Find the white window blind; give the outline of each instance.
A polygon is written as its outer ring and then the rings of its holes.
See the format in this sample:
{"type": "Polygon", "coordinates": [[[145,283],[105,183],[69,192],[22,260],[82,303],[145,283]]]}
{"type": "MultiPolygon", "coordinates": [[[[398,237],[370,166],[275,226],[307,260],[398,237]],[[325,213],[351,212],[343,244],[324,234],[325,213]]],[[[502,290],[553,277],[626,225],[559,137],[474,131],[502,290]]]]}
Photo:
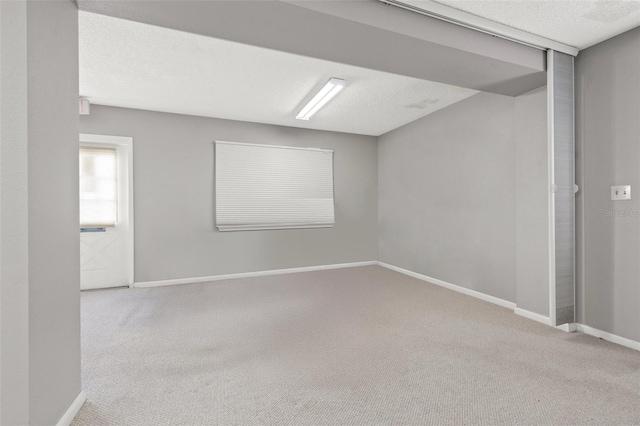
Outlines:
{"type": "Polygon", "coordinates": [[[116,200],[117,190],[117,154],[115,149],[105,148],[80,148],[79,162],[80,178],[80,227],[111,227],[116,225],[117,215],[117,204],[116,200]]]}
{"type": "Polygon", "coordinates": [[[334,225],[333,151],[328,150],[262,145],[216,141],[215,149],[216,225],[220,231],[297,228],[328,227],[334,225]]]}

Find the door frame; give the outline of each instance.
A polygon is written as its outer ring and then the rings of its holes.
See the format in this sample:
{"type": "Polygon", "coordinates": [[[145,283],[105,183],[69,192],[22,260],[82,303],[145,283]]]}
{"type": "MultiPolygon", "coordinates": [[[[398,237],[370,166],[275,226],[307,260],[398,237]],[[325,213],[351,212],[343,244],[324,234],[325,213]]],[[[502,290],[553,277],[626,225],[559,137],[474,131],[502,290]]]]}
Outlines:
{"type": "Polygon", "coordinates": [[[126,239],[126,243],[128,254],[126,258],[128,275],[128,283],[129,287],[133,287],[134,283],[134,211],[134,203],[133,158],[133,138],[129,137],[91,134],[79,133],[79,146],[93,146],[98,147],[103,146],[116,146],[126,152],[127,196],[128,207],[129,227],[126,239]]]}

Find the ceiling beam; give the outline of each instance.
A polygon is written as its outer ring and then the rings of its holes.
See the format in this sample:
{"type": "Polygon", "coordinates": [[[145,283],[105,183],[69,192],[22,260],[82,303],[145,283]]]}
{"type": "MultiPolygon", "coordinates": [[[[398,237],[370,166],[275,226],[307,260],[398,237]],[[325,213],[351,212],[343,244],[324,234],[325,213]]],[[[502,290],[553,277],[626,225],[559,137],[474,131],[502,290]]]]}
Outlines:
{"type": "Polygon", "coordinates": [[[415,12],[450,23],[515,42],[543,50],[549,49],[573,56],[577,56],[579,49],[573,46],[568,45],[543,37],[506,25],[484,18],[429,0],[377,0],[383,3],[395,6],[415,12]]]}
{"type": "MultiPolygon", "coordinates": [[[[442,40],[428,40],[416,33],[411,33],[371,22],[345,18],[335,14],[281,1],[148,1],[78,0],[78,6],[82,10],[251,45],[442,83],[511,96],[516,96],[544,85],[546,81],[543,53],[532,48],[541,58],[522,64],[522,52],[515,55],[505,40],[482,35],[482,46],[461,42],[454,48],[442,40]],[[496,55],[495,51],[503,51],[504,55],[496,55]],[[514,57],[514,61],[509,60],[510,55],[514,57]]],[[[374,0],[355,2],[361,14],[380,18],[385,16],[393,21],[396,27],[408,26],[407,19],[416,31],[436,33],[444,23],[431,19],[425,31],[423,19],[413,19],[414,14],[400,9],[393,10],[374,0]]],[[[470,30],[447,24],[447,30],[456,29],[466,33],[470,30]]],[[[324,2],[337,8],[339,4],[348,2],[324,2]]]]}

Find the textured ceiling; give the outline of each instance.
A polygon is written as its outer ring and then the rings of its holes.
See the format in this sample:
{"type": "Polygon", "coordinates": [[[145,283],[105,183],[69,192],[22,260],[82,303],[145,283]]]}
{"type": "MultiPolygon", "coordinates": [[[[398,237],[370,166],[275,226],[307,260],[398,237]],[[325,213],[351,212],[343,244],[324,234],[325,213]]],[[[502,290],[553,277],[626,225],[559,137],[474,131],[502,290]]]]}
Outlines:
{"type": "MultiPolygon", "coordinates": [[[[640,0],[432,0],[435,2],[496,22],[565,44],[583,49],[631,29],[640,26],[640,0]]],[[[421,0],[412,0],[408,3],[419,7],[421,0]]]]}
{"type": "Polygon", "coordinates": [[[97,104],[315,129],[374,135],[380,135],[477,93],[472,90],[275,51],[86,12],[79,12],[80,46],[80,94],[97,104]],[[342,92],[308,121],[295,120],[296,113],[331,77],[344,78],[348,83],[342,92]]]}

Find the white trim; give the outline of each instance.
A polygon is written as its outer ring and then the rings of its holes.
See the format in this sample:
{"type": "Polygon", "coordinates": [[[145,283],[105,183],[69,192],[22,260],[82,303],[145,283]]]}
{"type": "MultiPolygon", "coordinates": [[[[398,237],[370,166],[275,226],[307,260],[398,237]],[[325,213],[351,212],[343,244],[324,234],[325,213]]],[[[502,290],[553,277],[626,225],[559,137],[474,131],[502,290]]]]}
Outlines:
{"type": "Polygon", "coordinates": [[[516,307],[514,309],[515,314],[534,321],[550,326],[552,325],[551,320],[549,317],[536,313],[520,308],[516,307]]]}
{"type": "Polygon", "coordinates": [[[285,224],[271,225],[262,226],[258,225],[254,226],[240,225],[216,225],[216,226],[220,232],[246,231],[267,230],[275,230],[298,229],[330,228],[334,226],[335,222],[330,224],[308,225],[302,224],[304,225],[295,224],[289,225],[285,224]]]}
{"type": "MultiPolygon", "coordinates": [[[[381,262],[377,262],[378,265],[397,272],[467,295],[504,307],[512,309],[515,314],[531,320],[539,322],[548,326],[553,326],[550,318],[543,315],[531,312],[517,307],[515,303],[491,296],[453,284],[381,262]]],[[[569,323],[554,328],[567,332],[574,332],[576,331],[596,337],[633,349],[640,351],[640,343],[629,339],[606,332],[578,323],[569,323]]]]}
{"type": "Polygon", "coordinates": [[[573,166],[573,216],[573,221],[572,225],[573,229],[573,320],[576,321],[577,312],[577,296],[578,292],[577,285],[577,272],[576,268],[577,264],[577,245],[576,240],[577,236],[576,225],[577,219],[576,194],[578,190],[578,186],[576,182],[576,164],[575,160],[576,156],[576,134],[575,129],[576,121],[575,92],[575,57],[571,57],[571,73],[572,95],[571,99],[572,105],[572,124],[571,128],[572,138],[572,148],[573,154],[572,158],[573,166]]]}
{"type": "Polygon", "coordinates": [[[128,221],[129,231],[127,237],[127,249],[129,253],[128,260],[128,285],[132,288],[134,281],[134,270],[135,266],[134,251],[134,186],[133,165],[134,161],[133,154],[133,137],[128,137],[79,133],[79,144],[102,145],[116,145],[123,148],[126,152],[127,161],[128,195],[128,221]]]}
{"type": "Polygon", "coordinates": [[[603,339],[635,350],[640,351],[640,342],[635,341],[610,333],[585,325],[577,323],[576,325],[577,331],[589,335],[603,339]]]}
{"type": "Polygon", "coordinates": [[[434,284],[460,293],[474,297],[487,302],[511,309],[515,309],[516,305],[515,303],[463,287],[434,278],[395,266],[381,262],[377,262],[378,265],[396,272],[434,284]]]}
{"type": "Polygon", "coordinates": [[[122,145],[128,145],[132,143],[133,139],[134,138],[128,137],[105,135],[91,134],[79,133],[79,140],[82,142],[103,144],[122,145]]]}
{"type": "MultiPolygon", "coordinates": [[[[396,272],[485,301],[513,310],[516,315],[547,325],[552,326],[551,318],[516,307],[515,303],[424,275],[378,261],[364,261],[358,262],[293,268],[209,276],[134,283],[132,287],[145,288],[196,283],[265,276],[317,271],[377,265],[396,272]]],[[[554,328],[567,332],[581,332],[633,349],[640,351],[640,342],[638,342],[577,323],[569,323],[554,328]]],[[[80,405],[73,414],[74,417],[86,398],[83,391],[67,412],[72,412],[71,408],[75,406],[81,399],[80,405]]],[[[67,425],[70,423],[62,423],[62,419],[58,425],[67,425]]],[[[63,418],[67,420],[68,413],[63,418]]]]}
{"type": "Polygon", "coordinates": [[[82,407],[85,402],[87,398],[85,392],[81,390],[77,397],[74,400],[60,419],[56,424],[56,426],[69,426],[72,422],[82,407]]]}
{"type": "Polygon", "coordinates": [[[138,282],[134,283],[132,287],[141,288],[145,288],[196,283],[235,279],[276,275],[324,270],[338,269],[365,266],[378,265],[378,261],[365,261],[349,263],[324,265],[292,268],[241,273],[219,275],[165,280],[156,281],[138,282]]]}
{"type": "Polygon", "coordinates": [[[298,150],[311,151],[316,151],[320,152],[333,153],[334,151],[330,149],[317,148],[313,147],[307,147],[285,146],[265,144],[250,143],[240,142],[236,142],[220,140],[215,140],[214,144],[239,145],[245,146],[264,147],[286,149],[298,150]]]}
{"type": "Polygon", "coordinates": [[[555,238],[555,175],[554,170],[555,154],[554,156],[555,142],[554,113],[554,71],[553,50],[547,51],[547,106],[548,140],[548,200],[549,250],[549,318],[552,326],[556,325],[556,261],[555,238]]]}
{"type": "Polygon", "coordinates": [[[415,12],[440,20],[487,34],[505,39],[514,42],[543,50],[551,49],[574,56],[577,56],[579,49],[573,46],[568,45],[540,36],[506,25],[437,3],[431,0],[377,0],[386,4],[390,4],[401,8],[415,12]]]}
{"type": "MultiPolygon", "coordinates": [[[[577,239],[577,235],[582,235],[579,248],[576,243],[575,250],[575,267],[580,267],[580,274],[577,270],[574,276],[576,285],[574,289],[575,303],[574,319],[578,322],[578,317],[577,312],[580,312],[583,319],[587,315],[586,300],[586,267],[586,244],[584,236],[586,235],[585,207],[585,198],[583,191],[578,199],[574,193],[575,205],[575,225],[580,224],[580,227],[573,236],[577,239]],[[580,301],[580,307],[578,307],[578,293],[583,295],[580,301]],[[580,220],[578,216],[579,212],[581,215],[580,220]],[[580,259],[577,254],[581,255],[580,259]],[[580,280],[577,279],[580,275],[580,280]]],[[[582,191],[582,187],[587,186],[587,176],[584,171],[585,158],[583,153],[581,153],[579,165],[574,162],[574,171],[577,185],[577,169],[580,168],[581,172],[581,187],[578,187],[578,192],[582,191]]],[[[574,124],[576,119],[575,96],[576,85],[575,60],[574,62],[574,124]]],[[[586,111],[585,106],[585,97],[582,95],[581,100],[580,111],[586,111]]],[[[586,120],[581,120],[581,134],[585,135],[586,120]]],[[[582,74],[580,85],[584,87],[585,76],[582,74]]],[[[576,130],[574,125],[574,147],[576,142],[576,130]]],[[[574,153],[576,160],[578,157],[574,148],[574,153]]]]}
{"type": "Polygon", "coordinates": [[[577,323],[567,323],[554,327],[557,329],[565,332],[572,333],[577,331],[577,323]]]}

